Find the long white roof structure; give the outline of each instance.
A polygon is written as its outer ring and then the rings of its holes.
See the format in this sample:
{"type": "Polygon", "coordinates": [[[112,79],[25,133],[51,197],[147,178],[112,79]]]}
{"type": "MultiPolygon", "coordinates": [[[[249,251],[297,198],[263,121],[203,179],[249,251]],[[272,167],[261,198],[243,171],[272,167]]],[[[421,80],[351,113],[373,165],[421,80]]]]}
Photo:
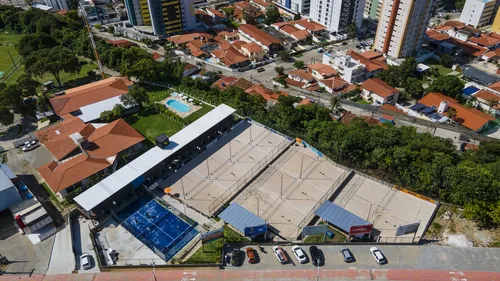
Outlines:
{"type": "Polygon", "coordinates": [[[163,149],[156,146],[152,148],[128,164],[90,188],[73,199],[86,210],[89,211],[98,205],[142,175],[183,147],[235,112],[236,110],[224,104],[221,104],[171,137],[170,138],[170,144],[163,149]]]}

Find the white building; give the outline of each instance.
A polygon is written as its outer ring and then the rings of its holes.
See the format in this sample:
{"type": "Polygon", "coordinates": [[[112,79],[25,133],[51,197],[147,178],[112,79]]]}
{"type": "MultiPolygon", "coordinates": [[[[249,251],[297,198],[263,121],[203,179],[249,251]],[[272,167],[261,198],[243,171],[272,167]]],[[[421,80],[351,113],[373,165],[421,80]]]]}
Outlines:
{"type": "Polygon", "coordinates": [[[311,0],[278,0],[277,3],[286,8],[292,11],[305,15],[309,15],[311,4],[311,0]]]}
{"type": "Polygon", "coordinates": [[[407,57],[412,55],[419,50],[422,44],[427,25],[429,20],[434,0],[384,0],[382,9],[375,38],[374,46],[374,50],[380,51],[392,57],[396,58],[407,57]]]}
{"type": "Polygon", "coordinates": [[[352,23],[356,24],[357,28],[361,28],[363,17],[363,13],[365,5],[365,0],[311,0],[311,7],[309,16],[314,20],[326,26],[331,31],[346,31],[348,26],[352,23]]]}
{"type": "Polygon", "coordinates": [[[494,0],[467,0],[465,4],[460,17],[460,21],[467,25],[475,27],[481,27],[489,24],[495,9],[495,5],[496,1],[494,0]]]}
{"type": "Polygon", "coordinates": [[[69,10],[69,9],[68,5],[67,0],[45,0],[46,5],[51,7],[55,10],[69,10]]]}
{"type": "Polygon", "coordinates": [[[387,64],[378,60],[371,60],[354,51],[350,51],[347,54],[343,53],[324,53],[323,56],[322,63],[329,65],[337,72],[340,77],[349,83],[358,83],[375,76],[379,72],[387,68],[387,64]]]}

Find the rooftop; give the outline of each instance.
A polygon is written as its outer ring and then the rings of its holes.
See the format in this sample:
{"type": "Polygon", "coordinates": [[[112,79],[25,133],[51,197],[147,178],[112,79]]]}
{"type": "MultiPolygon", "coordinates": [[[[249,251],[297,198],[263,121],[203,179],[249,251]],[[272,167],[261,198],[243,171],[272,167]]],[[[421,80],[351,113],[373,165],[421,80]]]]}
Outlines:
{"type": "Polygon", "coordinates": [[[227,76],[229,77],[224,77],[218,80],[211,85],[214,87],[216,87],[222,90],[223,90],[229,87],[229,86],[233,86],[231,85],[239,79],[235,77],[227,76]]]}
{"type": "Polygon", "coordinates": [[[54,97],[50,99],[50,103],[51,103],[55,113],[60,116],[79,110],[81,107],[128,93],[129,87],[133,84],[129,79],[122,77],[113,77],[105,79],[99,81],[74,88],[66,90],[64,95],[54,97]]]}
{"type": "Polygon", "coordinates": [[[378,78],[371,78],[362,83],[362,88],[374,93],[381,97],[386,98],[393,94],[395,92],[399,92],[399,91],[385,82],[378,78]]]}
{"type": "Polygon", "coordinates": [[[262,47],[256,43],[252,42],[252,43],[243,44],[238,48],[244,48],[250,52],[251,53],[259,53],[264,51],[262,47]]]}
{"type": "Polygon", "coordinates": [[[364,65],[365,65],[366,69],[371,72],[386,69],[388,69],[388,65],[382,61],[375,59],[370,59],[360,54],[353,50],[351,50],[346,53],[354,59],[359,61],[364,65]]]}
{"type": "Polygon", "coordinates": [[[100,182],[73,199],[83,208],[88,211],[92,210],[96,206],[100,204],[127,185],[140,176],[181,149],[202,134],[235,112],[234,109],[224,104],[222,104],[209,112],[174,135],[170,139],[170,144],[162,149],[156,146],[151,149],[126,165],[100,182]]]}
{"type": "Polygon", "coordinates": [[[254,26],[249,24],[244,24],[239,26],[239,30],[250,36],[257,41],[268,47],[272,44],[281,44],[281,41],[266,32],[261,30],[254,26]]]}
{"type": "Polygon", "coordinates": [[[327,27],[321,24],[320,24],[309,18],[303,18],[303,19],[295,21],[294,23],[301,26],[309,31],[313,32],[323,30],[327,29],[325,28],[327,27]]]}
{"type": "Polygon", "coordinates": [[[428,37],[434,40],[439,41],[444,41],[449,39],[451,37],[447,34],[446,34],[436,31],[432,29],[427,29],[426,34],[428,37]]]}
{"type": "Polygon", "coordinates": [[[212,52],[212,55],[222,61],[226,66],[230,66],[239,63],[247,61],[249,59],[234,47],[231,46],[231,47],[226,50],[217,50],[212,52]]]}
{"type": "Polygon", "coordinates": [[[481,46],[487,47],[495,45],[500,43],[500,38],[496,38],[492,36],[482,34],[479,36],[473,36],[468,39],[468,41],[475,43],[481,46]]]}
{"type": "Polygon", "coordinates": [[[448,106],[456,109],[457,115],[456,120],[463,120],[462,125],[474,131],[479,131],[487,122],[495,120],[495,118],[476,109],[470,108],[465,107],[458,103],[458,101],[450,97],[446,96],[441,93],[435,92],[431,92],[417,102],[430,107],[433,106],[438,108],[441,102],[444,101],[448,102],[448,106]]]}
{"type": "Polygon", "coordinates": [[[172,42],[177,45],[187,43],[196,39],[204,38],[207,39],[213,38],[210,34],[203,32],[196,32],[192,33],[184,34],[172,36],[167,39],[168,41],[172,42]]]}
{"type": "Polygon", "coordinates": [[[222,19],[228,18],[223,13],[214,8],[207,8],[207,11],[211,13],[220,18],[224,18],[222,19]]]}
{"type": "Polygon", "coordinates": [[[339,90],[344,88],[348,86],[349,84],[348,82],[339,77],[330,77],[332,78],[324,79],[320,80],[320,82],[324,84],[327,87],[333,90],[339,90]]]}
{"type": "Polygon", "coordinates": [[[320,62],[312,64],[311,64],[307,66],[310,70],[312,70],[316,71],[321,75],[325,77],[329,77],[337,74],[337,72],[331,67],[330,66],[320,62]]]}
{"type": "Polygon", "coordinates": [[[297,69],[289,72],[290,75],[299,77],[304,80],[309,81],[313,81],[314,79],[313,75],[307,72],[303,69],[297,69]]]}

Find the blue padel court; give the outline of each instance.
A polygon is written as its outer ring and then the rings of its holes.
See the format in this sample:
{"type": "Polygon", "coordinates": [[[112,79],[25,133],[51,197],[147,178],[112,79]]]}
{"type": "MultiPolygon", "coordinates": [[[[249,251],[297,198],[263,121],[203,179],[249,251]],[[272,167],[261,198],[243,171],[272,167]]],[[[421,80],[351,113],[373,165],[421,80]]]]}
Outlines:
{"type": "Polygon", "coordinates": [[[144,197],[139,199],[118,214],[123,226],[138,239],[166,261],[170,260],[174,255],[199,233],[195,230],[196,224],[191,225],[186,222],[154,200],[144,197]]]}

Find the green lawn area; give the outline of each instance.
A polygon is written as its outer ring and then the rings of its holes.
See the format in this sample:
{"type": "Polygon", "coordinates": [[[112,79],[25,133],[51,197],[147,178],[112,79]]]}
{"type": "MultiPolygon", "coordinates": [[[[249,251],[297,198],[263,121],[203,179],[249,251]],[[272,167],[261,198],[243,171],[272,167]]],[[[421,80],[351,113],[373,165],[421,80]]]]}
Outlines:
{"type": "Polygon", "coordinates": [[[214,108],[209,105],[205,104],[202,104],[202,108],[185,118],[191,122],[192,122],[198,119],[202,116],[204,115],[213,109],[214,108]]]}
{"type": "Polygon", "coordinates": [[[360,99],[356,101],[356,103],[370,105],[374,103],[366,101],[364,99],[360,99]]]}
{"type": "MultiPolygon", "coordinates": [[[[97,69],[97,66],[93,63],[89,63],[82,65],[80,73],[76,74],[62,72],[60,76],[61,82],[63,84],[69,81],[88,76],[88,71],[97,69]]],[[[17,71],[4,81],[7,85],[15,83],[20,76],[25,73],[24,66],[20,66],[17,71]]],[[[42,78],[37,77],[33,77],[38,81],[42,83],[50,80],[57,84],[56,79],[50,74],[45,74],[42,78]]]]}
{"type": "Polygon", "coordinates": [[[154,143],[157,136],[163,133],[167,135],[167,136],[171,136],[181,130],[183,127],[182,125],[160,114],[148,114],[144,112],[139,112],[126,118],[127,123],[129,124],[143,135],[154,143]]]}
{"type": "Polygon", "coordinates": [[[21,34],[7,34],[3,33],[5,34],[0,34],[0,44],[5,45],[15,44],[19,41],[22,36],[21,34]]]}
{"type": "Polygon", "coordinates": [[[172,90],[159,87],[146,86],[145,88],[147,91],[151,102],[158,102],[163,100],[170,96],[170,95],[172,92],[172,90]]]}
{"type": "MultiPolygon", "coordinates": [[[[342,233],[338,231],[331,227],[329,227],[329,230],[333,232],[334,234],[333,238],[326,237],[325,242],[329,243],[330,242],[345,242],[346,238],[346,236],[342,233]]],[[[324,235],[322,234],[315,234],[307,236],[304,242],[307,243],[323,243],[324,235]]]]}
{"type": "Polygon", "coordinates": [[[440,62],[434,59],[429,59],[423,62],[423,64],[425,64],[429,66],[430,67],[436,67],[441,75],[445,75],[453,71],[452,69],[445,67],[439,63],[440,62]]]}

